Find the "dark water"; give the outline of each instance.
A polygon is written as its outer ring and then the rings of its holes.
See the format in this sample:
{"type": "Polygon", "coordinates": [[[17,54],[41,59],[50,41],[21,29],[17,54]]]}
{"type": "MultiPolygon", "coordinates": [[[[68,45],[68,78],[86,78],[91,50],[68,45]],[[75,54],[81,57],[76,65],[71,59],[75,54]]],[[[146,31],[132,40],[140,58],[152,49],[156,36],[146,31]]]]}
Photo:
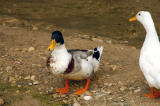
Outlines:
{"type": "Polygon", "coordinates": [[[129,23],[128,19],[134,16],[140,10],[148,10],[152,13],[154,21],[155,20],[158,31],[160,31],[160,21],[159,24],[160,18],[160,1],[158,0],[152,0],[154,1],[148,0],[97,0],[99,1],[93,0],[0,0],[0,15],[3,16],[9,16],[14,17],[20,19],[22,19],[34,24],[39,24],[42,28],[51,25],[55,25],[66,29],[70,29],[77,30],[87,33],[93,34],[98,36],[102,36],[109,37],[113,39],[124,41],[128,41],[129,46],[130,45],[134,45],[138,47],[140,47],[144,39],[145,33],[145,32],[142,26],[137,22],[129,23]]]}

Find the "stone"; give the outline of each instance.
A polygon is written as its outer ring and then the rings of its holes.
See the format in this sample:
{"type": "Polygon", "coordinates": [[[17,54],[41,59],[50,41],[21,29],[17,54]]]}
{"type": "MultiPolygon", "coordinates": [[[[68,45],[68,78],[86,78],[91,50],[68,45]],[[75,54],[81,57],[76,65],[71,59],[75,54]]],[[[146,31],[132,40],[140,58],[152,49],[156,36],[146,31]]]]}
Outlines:
{"type": "Polygon", "coordinates": [[[111,68],[114,72],[117,68],[117,66],[115,65],[110,65],[111,68]]]}
{"type": "Polygon", "coordinates": [[[141,91],[141,89],[139,88],[135,90],[134,89],[134,93],[137,93],[141,91]]]}
{"type": "Polygon", "coordinates": [[[92,41],[98,42],[102,42],[104,41],[98,38],[92,37],[94,38],[91,38],[92,41]]]}
{"type": "Polygon", "coordinates": [[[30,84],[30,86],[34,84],[30,83],[32,82],[28,83],[29,86],[30,84]]]}
{"type": "Polygon", "coordinates": [[[33,47],[29,47],[28,52],[34,51],[36,49],[33,47]]]}
{"type": "Polygon", "coordinates": [[[90,96],[85,96],[83,97],[85,101],[86,100],[87,101],[92,99],[92,97],[90,96]]]}
{"type": "Polygon", "coordinates": [[[0,98],[0,106],[3,106],[5,102],[4,103],[4,99],[0,98]]]}
{"type": "Polygon", "coordinates": [[[77,98],[72,99],[74,100],[73,106],[81,106],[76,99],[77,98]]]}
{"type": "Polygon", "coordinates": [[[31,76],[27,76],[23,79],[27,80],[31,79],[31,76]]]}
{"type": "Polygon", "coordinates": [[[128,88],[124,86],[121,86],[120,88],[120,92],[121,90],[122,92],[126,90],[128,88]]]}
{"type": "Polygon", "coordinates": [[[28,90],[24,93],[28,93],[26,94],[30,93],[30,90],[28,90]]]}
{"type": "Polygon", "coordinates": [[[13,77],[9,77],[9,82],[11,82],[15,81],[15,78],[13,77]]]}
{"type": "Polygon", "coordinates": [[[19,93],[21,91],[17,90],[16,93],[19,93]]]}
{"type": "Polygon", "coordinates": [[[33,81],[37,81],[35,79],[35,75],[33,75],[29,78],[33,81]]]}
{"type": "Polygon", "coordinates": [[[19,88],[23,86],[22,85],[18,85],[19,88]]]}
{"type": "Polygon", "coordinates": [[[32,25],[32,30],[38,30],[38,27],[34,25],[32,25]]]}
{"type": "Polygon", "coordinates": [[[39,84],[39,81],[35,81],[34,80],[33,85],[35,85],[39,84]]]}
{"type": "Polygon", "coordinates": [[[8,71],[12,70],[12,67],[11,66],[7,66],[6,69],[8,71]]]}
{"type": "Polygon", "coordinates": [[[56,98],[60,97],[60,95],[54,94],[53,93],[53,97],[56,98]]]}

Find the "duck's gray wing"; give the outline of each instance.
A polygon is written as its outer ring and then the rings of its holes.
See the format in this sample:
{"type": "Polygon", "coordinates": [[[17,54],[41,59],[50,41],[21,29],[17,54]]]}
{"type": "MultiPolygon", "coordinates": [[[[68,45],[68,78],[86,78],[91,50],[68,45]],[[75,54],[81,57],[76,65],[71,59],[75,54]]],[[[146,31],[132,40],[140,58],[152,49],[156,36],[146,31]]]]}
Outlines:
{"type": "Polygon", "coordinates": [[[72,73],[74,73],[80,70],[81,68],[81,63],[82,59],[88,59],[86,58],[92,55],[93,55],[94,51],[92,50],[86,50],[74,49],[70,49],[72,50],[68,50],[68,51],[72,56],[74,60],[74,72],[72,73]]]}
{"type": "Polygon", "coordinates": [[[75,49],[71,49],[67,51],[72,55],[74,59],[86,59],[87,57],[92,55],[94,51],[92,50],[85,50],[75,49]]]}

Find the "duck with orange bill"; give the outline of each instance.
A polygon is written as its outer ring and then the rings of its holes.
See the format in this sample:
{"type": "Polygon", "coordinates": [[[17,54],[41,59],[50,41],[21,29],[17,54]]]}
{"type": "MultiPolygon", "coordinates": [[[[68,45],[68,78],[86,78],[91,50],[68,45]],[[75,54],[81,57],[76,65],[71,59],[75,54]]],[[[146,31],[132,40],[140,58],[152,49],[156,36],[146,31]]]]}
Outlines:
{"type": "Polygon", "coordinates": [[[160,95],[160,90],[159,92],[160,86],[160,44],[159,40],[152,17],[150,13],[151,12],[145,11],[139,11],[136,16],[130,19],[129,21],[138,21],[143,25],[145,30],[146,30],[146,34],[145,39],[143,45],[141,49],[139,61],[139,65],[141,69],[142,73],[143,71],[144,76],[147,81],[149,86],[150,86],[150,94],[144,94],[144,96],[151,98],[158,98],[160,95]]]}
{"type": "Polygon", "coordinates": [[[68,83],[69,83],[69,80],[82,80],[86,79],[87,81],[87,82],[84,88],[80,89],[79,89],[73,94],[80,95],[84,93],[88,90],[91,75],[98,70],[100,61],[100,59],[103,49],[103,47],[98,47],[93,50],[83,50],[77,49],[67,50],[65,46],[63,37],[61,32],[59,31],[55,31],[52,33],[51,40],[51,44],[48,48],[48,50],[50,50],[52,52],[47,61],[47,66],[50,71],[54,74],[56,75],[60,74],[64,76],[65,80],[65,87],[63,88],[59,88],[55,91],[61,94],[64,94],[69,92],[70,87],[68,83]]]}

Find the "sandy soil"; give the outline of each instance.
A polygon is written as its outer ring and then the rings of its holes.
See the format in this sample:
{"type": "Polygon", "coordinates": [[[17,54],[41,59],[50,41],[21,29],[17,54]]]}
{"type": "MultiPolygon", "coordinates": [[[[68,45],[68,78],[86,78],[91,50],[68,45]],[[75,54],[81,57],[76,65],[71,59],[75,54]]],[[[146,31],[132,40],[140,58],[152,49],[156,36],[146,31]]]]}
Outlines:
{"type": "Polygon", "coordinates": [[[28,30],[21,28],[15,28],[0,26],[0,77],[0,98],[3,98],[5,102],[5,106],[11,105],[12,106],[48,106],[57,106],[61,105],[66,106],[70,104],[75,104],[75,98],[77,102],[83,106],[104,106],[108,105],[123,106],[132,106],[136,105],[147,106],[156,106],[160,105],[160,99],[150,99],[143,96],[144,93],[149,93],[149,87],[146,82],[142,73],[139,68],[138,62],[139,54],[140,50],[134,47],[121,44],[116,44],[112,39],[100,37],[96,37],[82,33],[77,32],[73,30],[67,30],[65,29],[61,30],[64,36],[66,46],[70,49],[73,48],[88,49],[92,49],[100,45],[104,45],[104,52],[103,52],[99,70],[91,80],[90,87],[87,93],[81,96],[77,96],[73,95],[73,94],[76,89],[85,85],[85,81],[70,81],[71,90],[69,94],[64,95],[60,95],[54,92],[56,88],[64,86],[64,78],[52,75],[46,68],[46,60],[50,52],[46,50],[50,42],[50,37],[51,33],[40,31],[36,31],[28,30]],[[89,95],[93,98],[88,101],[84,100],[84,96],[89,95]]]}

